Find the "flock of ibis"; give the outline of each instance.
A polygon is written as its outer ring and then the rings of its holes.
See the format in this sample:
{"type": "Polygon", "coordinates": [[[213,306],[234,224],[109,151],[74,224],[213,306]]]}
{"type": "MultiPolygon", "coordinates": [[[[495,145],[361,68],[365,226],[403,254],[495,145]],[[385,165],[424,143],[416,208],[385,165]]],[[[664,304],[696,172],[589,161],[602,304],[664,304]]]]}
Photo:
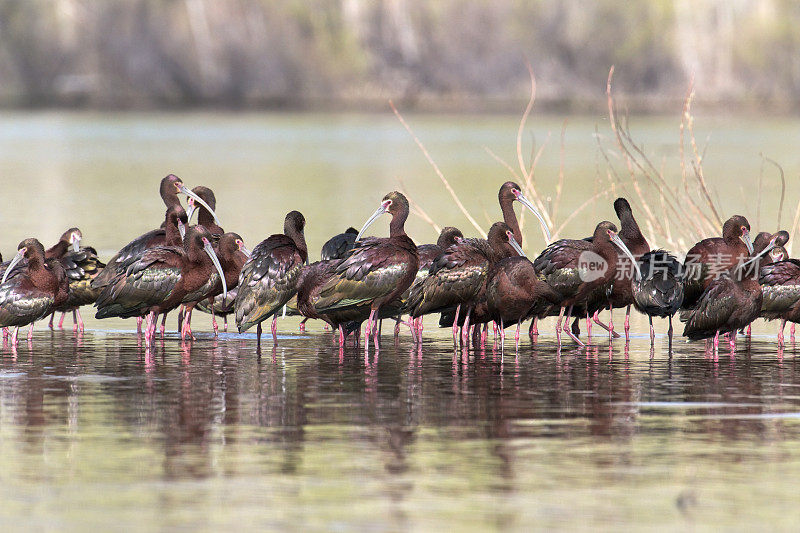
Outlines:
{"type": "Polygon", "coordinates": [[[366,348],[379,346],[382,319],[390,319],[408,326],[415,342],[421,342],[423,314],[438,313],[440,327],[452,327],[454,344],[464,347],[485,343],[490,323],[503,342],[506,328],[516,326],[515,340],[518,347],[521,323],[531,319],[530,337],[538,335],[537,320],[557,315],[556,335],[560,347],[563,333],[581,347],[580,321],[585,319],[588,337],[594,324],[606,330],[610,338],[619,337],[610,318],[607,324],[600,321],[600,311],[626,308],[624,332],[628,340],[631,306],[649,317],[651,344],[655,338],[652,317],[668,317],[670,348],[673,336],[672,316],[679,312],[689,340],[712,339],[707,346],[716,350],[722,333],[735,351],[736,336],[759,317],[781,320],[778,341],[782,346],[784,324],[800,322],[800,261],[787,257],[788,232],[760,233],[751,242],[749,222],[742,216],[732,216],[722,226],[722,236],[701,240],[689,250],[683,263],[666,250],[651,250],[624,197],[613,202],[620,226],[602,220],[589,238],[552,241],[532,262],[521,249],[523,236],[513,206],[517,201],[537,217],[549,242],[550,234],[542,216],[514,182],[503,183],[498,196],[502,219],[491,226],[487,239],[467,238],[457,228],[444,227],[436,244],[416,245],[404,230],[410,203],[400,191],[387,194],[359,232],[352,228],[324,243],[320,261],[310,263],[304,232],[306,220],[298,210],[287,213],[282,233],[271,235],[249,251],[238,234],[224,231],[215,212],[216,198],[210,188],[199,186],[189,190],[177,176],[169,175],[160,182],[160,195],[167,209],[162,226],[132,240],[104,265],[93,248],[82,246],[82,234],[78,228],[68,229],[49,250],[33,237],[22,241],[12,261],[2,263],[0,291],[0,326],[16,347],[19,327],[30,325],[30,341],[34,322],[50,315],[50,328],[57,312],[73,314],[74,328],[83,330],[79,307],[94,303],[97,317],[136,318],[148,347],[159,329],[163,337],[168,313],[178,309],[180,339],[192,338],[191,320],[194,309],[212,314],[215,336],[218,330],[216,316],[223,317],[226,332],[228,315],[233,313],[240,333],[256,325],[260,349],[262,322],[271,318],[272,339],[277,342],[277,317],[288,312],[310,319],[321,319],[333,328],[342,347],[350,335],[359,343],[363,323],[366,348]],[[388,238],[361,237],[383,213],[391,215],[388,238]],[[186,210],[178,195],[188,196],[186,210]],[[190,225],[195,210],[198,224],[190,225]]]}

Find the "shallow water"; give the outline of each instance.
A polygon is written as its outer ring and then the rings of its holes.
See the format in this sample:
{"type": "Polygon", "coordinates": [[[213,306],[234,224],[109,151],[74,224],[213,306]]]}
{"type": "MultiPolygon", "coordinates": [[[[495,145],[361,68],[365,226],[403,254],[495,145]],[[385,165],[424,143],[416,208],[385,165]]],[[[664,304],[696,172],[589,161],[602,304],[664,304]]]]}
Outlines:
{"type": "MultiPolygon", "coordinates": [[[[634,315],[631,344],[595,336],[589,350],[556,349],[549,320],[535,346],[525,337],[516,356],[511,337],[503,354],[493,349],[454,355],[449,335],[427,320],[424,346],[417,351],[404,330],[395,346],[386,325],[380,355],[349,346],[341,352],[318,323],[300,335],[295,317],[279,321],[279,347],[273,352],[268,341],[259,359],[252,334],[211,337],[208,317],[197,313],[193,322],[199,340],[185,346],[172,333],[149,354],[136,338],[133,321],[96,321],[84,307],[88,331],[79,337],[69,329],[52,333],[39,323],[32,344],[0,352],[0,529],[86,530],[131,529],[407,530],[656,529],[794,529],[800,517],[795,494],[800,471],[800,380],[794,343],[779,352],[772,325],[757,324],[752,340],[741,341],[733,359],[724,347],[716,359],[704,353],[703,344],[676,341],[671,357],[662,336],[651,354],[646,321],[634,315]]],[[[281,228],[286,210],[303,210],[313,259],[326,238],[350,225],[359,226],[401,177],[412,196],[438,223],[456,225],[473,234],[410,138],[391,115],[284,115],[3,113],[0,117],[0,160],[4,176],[2,253],[9,259],[21,239],[35,234],[48,245],[75,224],[106,259],[133,237],[160,224],[164,209],[156,196],[159,178],[174,171],[190,186],[205,184],[215,189],[223,227],[240,232],[250,247],[281,228]]],[[[484,150],[485,146],[513,164],[517,117],[410,116],[406,117],[484,228],[497,216],[496,190],[510,175],[484,150]]],[[[761,169],[760,151],[783,164],[788,178],[800,172],[797,120],[752,117],[698,120],[698,139],[709,141],[705,173],[728,209],[756,217],[751,188],[761,169]]],[[[605,137],[603,117],[568,117],[565,150],[567,184],[561,217],[593,194],[600,158],[596,150],[595,125],[605,137]]],[[[553,191],[560,161],[559,136],[566,117],[534,117],[528,138],[548,144],[537,166],[537,186],[553,191]]],[[[632,132],[668,166],[676,164],[677,117],[636,119],[632,132]]],[[[569,236],[585,236],[599,219],[614,217],[610,200],[593,204],[565,230],[569,236]]],[[[774,227],[778,183],[765,167],[762,221],[774,227]]],[[[408,231],[418,242],[433,242],[434,232],[424,221],[411,217],[408,231]]],[[[791,217],[800,185],[789,179],[784,223],[791,217]]],[[[527,229],[525,245],[534,252],[543,246],[539,233],[527,229]]],[[[388,220],[373,225],[377,235],[385,234],[388,220]]]]}
{"type": "Polygon", "coordinates": [[[454,355],[450,340],[436,332],[417,350],[403,335],[396,345],[387,334],[379,354],[350,346],[340,352],[327,332],[282,335],[274,351],[268,342],[260,359],[252,336],[224,335],[216,340],[204,335],[189,345],[169,337],[149,355],[129,332],[89,331],[80,337],[68,332],[36,333],[31,350],[24,342],[15,354],[5,348],[0,366],[0,523],[4,530],[32,527],[55,530],[107,529],[120,524],[146,530],[179,527],[206,529],[249,527],[278,530],[507,530],[639,526],[656,529],[794,527],[799,517],[794,487],[800,471],[800,372],[793,344],[778,357],[771,337],[741,341],[735,358],[723,350],[716,359],[703,353],[702,345],[679,344],[671,358],[661,337],[651,357],[648,339],[637,337],[628,345],[596,337],[588,350],[557,349],[552,338],[543,335],[535,344],[524,338],[517,355],[509,338],[504,356],[495,348],[454,355]]]}

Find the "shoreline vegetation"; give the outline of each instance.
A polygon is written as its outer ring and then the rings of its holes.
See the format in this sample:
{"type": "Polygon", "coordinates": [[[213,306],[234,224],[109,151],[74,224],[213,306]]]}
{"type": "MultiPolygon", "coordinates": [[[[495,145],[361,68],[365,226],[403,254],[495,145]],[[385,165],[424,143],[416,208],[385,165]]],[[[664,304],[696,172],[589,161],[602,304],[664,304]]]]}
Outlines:
{"type": "Polygon", "coordinates": [[[235,0],[227,3],[210,0],[0,0],[0,109],[70,108],[108,110],[214,109],[233,110],[385,111],[388,99],[406,111],[467,112],[517,112],[527,99],[528,81],[525,63],[533,64],[539,83],[536,109],[547,112],[592,112],[605,109],[604,85],[609,66],[616,65],[616,91],[630,113],[665,113],[681,108],[686,86],[696,87],[695,105],[704,110],[736,108],[743,111],[800,112],[800,4],[786,0],[666,0],[630,3],[602,0],[587,2],[544,0],[525,2],[377,0],[235,0]]]}

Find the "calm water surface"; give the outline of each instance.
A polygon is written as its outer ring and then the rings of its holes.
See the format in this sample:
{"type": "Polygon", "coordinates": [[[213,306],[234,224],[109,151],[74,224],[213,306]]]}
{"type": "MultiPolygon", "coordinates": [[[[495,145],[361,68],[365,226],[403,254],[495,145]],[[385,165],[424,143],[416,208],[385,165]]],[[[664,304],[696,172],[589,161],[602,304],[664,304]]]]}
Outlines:
{"type": "MultiPolygon", "coordinates": [[[[0,524],[1,530],[220,529],[379,531],[582,529],[633,527],[652,529],[794,529],[800,519],[796,490],[800,472],[800,375],[794,343],[779,353],[770,326],[759,325],[733,358],[724,349],[716,360],[704,354],[702,345],[677,342],[671,357],[661,336],[651,353],[645,320],[634,316],[631,344],[595,336],[588,350],[556,349],[548,322],[535,345],[525,338],[517,355],[508,339],[504,356],[498,348],[455,355],[446,334],[427,322],[424,346],[416,350],[404,331],[396,345],[386,330],[380,355],[349,346],[341,353],[318,323],[300,335],[295,318],[280,321],[280,346],[257,357],[253,335],[210,337],[208,317],[195,317],[199,340],[184,346],[172,333],[148,355],[139,343],[130,320],[95,321],[84,308],[89,330],[79,337],[69,329],[52,333],[38,325],[33,344],[0,349],[0,524]]],[[[439,223],[457,225],[471,233],[415,146],[393,117],[376,115],[174,115],[8,114],[0,115],[0,167],[3,171],[1,252],[9,259],[21,239],[35,234],[48,245],[73,224],[107,258],[133,237],[160,224],[164,209],[157,197],[158,180],[173,171],[190,186],[205,184],[216,190],[222,225],[243,235],[250,247],[281,228],[284,212],[295,208],[305,212],[312,259],[326,238],[350,225],[359,226],[400,178],[413,198],[439,223]]],[[[790,220],[800,191],[799,123],[795,119],[699,119],[698,138],[708,141],[705,172],[727,208],[774,227],[779,184],[765,168],[763,207],[754,206],[752,187],[761,169],[760,151],[783,164],[788,178],[786,220],[790,220]]],[[[497,217],[496,190],[510,176],[484,148],[513,163],[517,117],[408,117],[411,123],[484,228],[497,217]]],[[[568,179],[560,219],[595,191],[601,159],[596,148],[595,125],[605,140],[603,116],[568,118],[564,166],[568,179]]],[[[537,182],[545,192],[554,190],[560,162],[559,137],[565,117],[535,117],[527,139],[547,144],[537,168],[537,182]]],[[[677,117],[636,120],[633,133],[668,168],[677,169],[677,117]]],[[[591,206],[565,233],[583,237],[599,219],[613,219],[610,199],[591,206]]],[[[418,218],[410,219],[409,232],[418,242],[432,242],[435,232],[418,218]]],[[[526,230],[526,246],[533,252],[543,247],[540,234],[526,230]]],[[[388,220],[374,226],[376,234],[385,234],[388,220]]]]}

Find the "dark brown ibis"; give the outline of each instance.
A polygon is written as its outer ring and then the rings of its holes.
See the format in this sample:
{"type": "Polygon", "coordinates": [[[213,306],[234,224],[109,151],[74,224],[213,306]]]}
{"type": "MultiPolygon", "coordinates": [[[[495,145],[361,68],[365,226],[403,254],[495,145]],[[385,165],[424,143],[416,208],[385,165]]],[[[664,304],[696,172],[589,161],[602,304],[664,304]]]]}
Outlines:
{"type": "MultiPolygon", "coordinates": [[[[608,326],[599,321],[598,312],[607,307],[612,314],[614,308],[626,308],[624,327],[626,341],[629,340],[630,322],[630,311],[634,301],[633,292],[631,284],[635,270],[631,261],[627,256],[621,255],[617,263],[615,274],[608,289],[604,287],[595,292],[588,305],[587,313],[593,317],[593,321],[609,332],[610,337],[614,337],[613,322],[610,314],[608,326]]],[[[650,250],[648,242],[641,232],[633,214],[631,206],[625,198],[617,198],[613,205],[620,222],[618,235],[636,260],[650,250]]]]}
{"type": "Polygon", "coordinates": [[[378,208],[366,222],[359,233],[354,247],[336,268],[334,274],[319,291],[319,299],[313,304],[318,315],[348,311],[368,313],[366,331],[366,349],[369,345],[369,335],[373,334],[375,347],[379,346],[378,323],[382,306],[400,306],[396,300],[409,288],[417,273],[419,260],[416,244],[405,234],[404,226],[409,214],[409,202],[401,192],[393,191],[386,195],[378,208]],[[386,238],[371,237],[361,240],[361,236],[379,217],[388,212],[392,217],[390,224],[390,236],[386,238]]]}
{"type": "Polygon", "coordinates": [[[604,221],[597,225],[591,241],[563,239],[550,244],[533,262],[537,273],[555,291],[562,296],[558,305],[560,309],[556,332],[558,341],[561,342],[561,326],[565,311],[567,318],[563,328],[567,335],[580,345],[584,345],[569,328],[569,318],[574,307],[585,307],[595,291],[610,284],[616,273],[619,260],[618,247],[631,261],[635,262],[631,253],[619,237],[616,226],[612,222],[604,221]]]}
{"type": "Polygon", "coordinates": [[[12,338],[12,343],[15,347],[18,342],[18,331],[20,326],[31,325],[27,339],[31,339],[34,322],[52,313],[55,308],[65,302],[68,297],[68,285],[65,272],[58,260],[45,258],[45,249],[38,240],[31,238],[23,241],[19,244],[17,253],[6,269],[0,282],[0,327],[15,327],[12,338]]]}
{"type": "MultiPolygon", "coordinates": [[[[430,269],[435,259],[452,245],[462,241],[464,237],[462,232],[458,228],[452,227],[444,227],[441,231],[436,243],[418,245],[417,248],[419,259],[419,264],[417,273],[414,281],[411,286],[401,297],[401,304],[403,308],[403,312],[407,312],[407,300],[415,286],[421,284],[428,275],[430,269]]],[[[421,334],[422,330],[422,317],[417,317],[413,326],[416,330],[417,335],[421,334]]]]}
{"type": "Polygon", "coordinates": [[[672,346],[673,334],[672,318],[683,303],[684,293],[683,266],[673,255],[666,251],[658,249],[644,253],[638,260],[638,270],[632,282],[632,294],[634,304],[637,310],[649,317],[651,347],[654,343],[655,336],[652,317],[668,318],[669,322],[668,336],[670,351],[672,346]]]}
{"type": "Polygon", "coordinates": [[[227,331],[227,315],[233,312],[239,278],[243,266],[250,256],[250,252],[246,247],[241,236],[232,232],[221,234],[214,248],[225,276],[227,292],[223,295],[223,286],[218,273],[214,271],[205,285],[196,291],[185,296],[183,301],[186,306],[185,324],[182,329],[186,330],[185,334],[191,336],[191,329],[190,325],[192,309],[195,308],[212,314],[212,324],[216,337],[218,330],[216,316],[221,315],[224,320],[224,331],[227,331]]]}
{"type": "Polygon", "coordinates": [[[53,318],[56,312],[62,312],[58,327],[62,327],[65,314],[71,311],[73,316],[73,329],[83,332],[84,326],[79,308],[85,305],[93,304],[101,290],[92,287],[91,283],[102,271],[105,265],[98,257],[95,248],[81,246],[82,234],[78,228],[73,228],[67,232],[71,235],[65,240],[70,244],[63,252],[65,239],[63,235],[60,242],[54,248],[59,247],[58,253],[54,255],[61,264],[65,271],[69,285],[69,296],[66,302],[56,307],[50,321],[49,327],[53,330],[53,318]]]}
{"type": "Polygon", "coordinates": [[[333,259],[331,260],[319,261],[303,267],[297,282],[297,309],[302,316],[309,319],[321,319],[331,326],[334,330],[339,329],[339,344],[343,347],[346,335],[359,329],[361,324],[369,316],[369,308],[354,308],[339,310],[330,310],[324,313],[317,313],[316,304],[320,298],[320,293],[337,273],[337,269],[344,259],[333,259]]]}
{"type": "Polygon", "coordinates": [[[740,278],[739,274],[740,268],[734,268],[731,274],[727,272],[711,280],[694,307],[681,312],[681,320],[686,322],[683,335],[693,340],[713,338],[714,350],[718,348],[720,333],[729,333],[730,349],[735,350],[736,331],[748,325],[759,316],[762,308],[762,291],[758,280],[751,277],[740,278]]]}
{"type": "Polygon", "coordinates": [[[213,192],[210,188],[203,186],[196,186],[191,191],[195,196],[189,196],[187,199],[187,216],[190,222],[195,211],[198,211],[198,225],[204,226],[213,235],[217,237],[225,233],[219,224],[214,212],[216,209],[216,198],[213,192]],[[201,199],[204,203],[197,202],[195,198],[201,199]]]}
{"type": "MultiPolygon", "coordinates": [[[[215,268],[221,279],[225,278],[224,273],[211,243],[212,234],[201,225],[188,228],[182,247],[170,246],[158,246],[146,250],[141,257],[115,276],[100,294],[95,304],[97,308],[96,318],[119,317],[123,318],[147,316],[146,340],[148,344],[155,331],[157,315],[168,312],[178,307],[187,295],[197,291],[207,283],[215,268]]],[[[223,280],[223,295],[227,291],[223,280]]]]}
{"type": "Polygon", "coordinates": [[[325,242],[321,250],[321,261],[325,261],[335,259],[341,259],[345,257],[348,251],[352,249],[357,236],[359,232],[354,227],[349,227],[345,232],[335,235],[325,242]]]}
{"type": "MultiPolygon", "coordinates": [[[[560,296],[545,282],[538,277],[533,264],[525,255],[515,241],[509,229],[505,241],[512,246],[517,255],[509,253],[496,244],[492,246],[494,254],[488,270],[485,293],[487,311],[489,316],[500,328],[501,342],[505,340],[505,328],[513,324],[517,325],[515,340],[518,347],[520,324],[528,318],[541,315],[554,305],[558,304],[560,296]]],[[[492,243],[492,236],[490,232],[489,242],[492,243]]]]}
{"type": "Polygon", "coordinates": [[[236,321],[240,333],[257,324],[257,342],[260,349],[261,322],[273,316],[271,329],[274,343],[277,343],[277,313],[296,293],[296,283],[302,266],[307,262],[308,254],[304,235],[305,219],[299,211],[291,211],[285,217],[283,234],[274,234],[257,245],[242,268],[235,305],[236,321]]]}
{"type": "Polygon", "coordinates": [[[172,229],[177,229],[177,224],[171,222],[179,218],[183,224],[188,224],[188,218],[178,198],[178,194],[184,194],[203,206],[212,214],[214,220],[218,225],[218,220],[212,208],[201,198],[187,188],[177,176],[170,174],[161,180],[159,189],[161,198],[167,207],[164,223],[159,228],[146,233],[133,240],[120,250],[107,264],[106,268],[93,282],[93,286],[99,289],[105,286],[109,280],[116,276],[118,268],[125,268],[129,262],[137,260],[146,249],[156,246],[180,246],[180,241],[175,241],[174,237],[177,233],[166,234],[172,229]]]}
{"type": "Polygon", "coordinates": [[[730,273],[739,265],[743,264],[753,252],[753,247],[750,237],[750,225],[746,218],[735,214],[724,223],[722,230],[722,237],[707,238],[697,243],[688,251],[684,264],[685,282],[684,309],[690,309],[696,306],[705,290],[713,280],[725,273],[730,273]]]}

